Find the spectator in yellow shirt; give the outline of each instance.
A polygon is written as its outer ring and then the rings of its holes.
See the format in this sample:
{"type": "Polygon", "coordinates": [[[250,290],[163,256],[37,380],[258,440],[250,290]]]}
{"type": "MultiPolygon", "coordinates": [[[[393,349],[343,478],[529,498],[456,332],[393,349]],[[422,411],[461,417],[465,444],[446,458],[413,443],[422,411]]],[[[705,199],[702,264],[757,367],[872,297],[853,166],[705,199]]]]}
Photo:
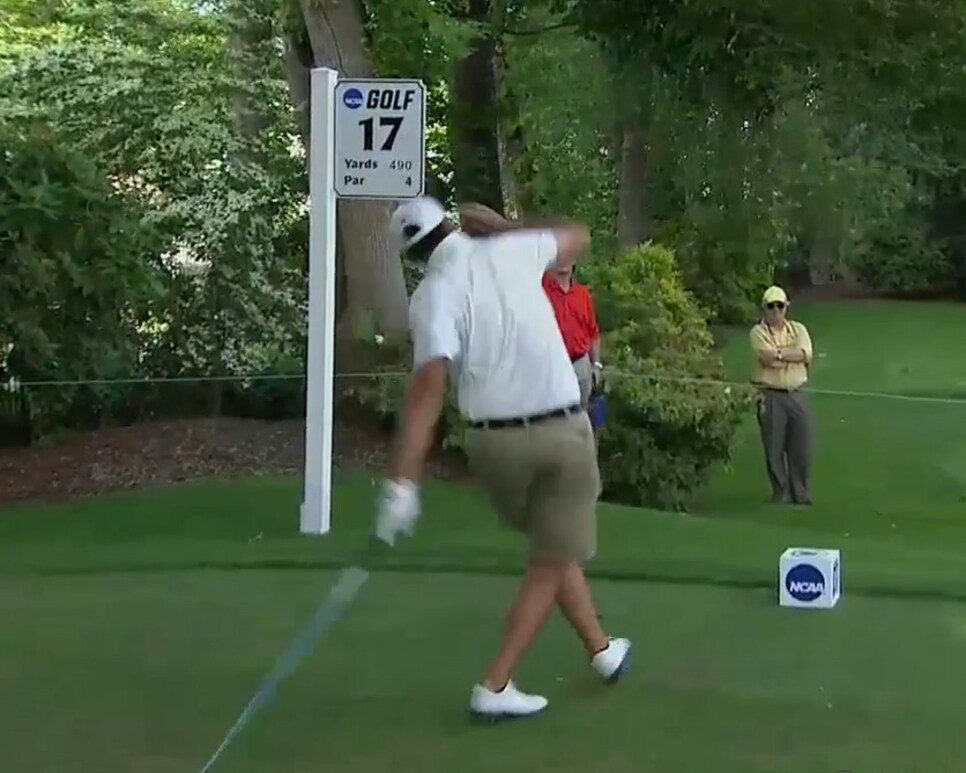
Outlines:
{"type": "Polygon", "coordinates": [[[812,503],[809,485],[813,424],[810,406],[802,387],[806,384],[813,351],[810,336],[804,324],[787,319],[788,298],[782,287],[772,286],[765,291],[762,300],[762,320],[751,329],[750,340],[755,359],[754,382],[761,392],[758,415],[767,470],[772,488],[772,502],[792,502],[799,505],[808,505],[812,503]]]}

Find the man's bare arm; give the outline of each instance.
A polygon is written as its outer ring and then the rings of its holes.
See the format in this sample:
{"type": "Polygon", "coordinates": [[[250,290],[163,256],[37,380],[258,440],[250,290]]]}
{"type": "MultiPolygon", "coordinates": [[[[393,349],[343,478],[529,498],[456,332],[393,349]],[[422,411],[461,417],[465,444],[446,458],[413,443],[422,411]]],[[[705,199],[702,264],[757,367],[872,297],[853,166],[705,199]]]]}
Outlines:
{"type": "Polygon", "coordinates": [[[501,233],[519,228],[519,224],[513,223],[485,205],[475,202],[467,202],[460,205],[460,229],[471,236],[486,236],[501,233]]]}
{"type": "Polygon", "coordinates": [[[518,230],[540,230],[551,231],[554,235],[557,247],[557,265],[564,267],[573,266],[590,247],[590,231],[585,225],[554,219],[523,219],[516,221],[510,221],[484,205],[474,202],[460,204],[460,219],[461,229],[472,236],[486,236],[518,230]]]}
{"type": "Polygon", "coordinates": [[[402,420],[397,432],[388,471],[391,479],[419,482],[422,477],[425,461],[433,445],[436,426],[443,409],[447,379],[447,362],[443,360],[433,360],[426,363],[413,373],[407,392],[402,420]]]}

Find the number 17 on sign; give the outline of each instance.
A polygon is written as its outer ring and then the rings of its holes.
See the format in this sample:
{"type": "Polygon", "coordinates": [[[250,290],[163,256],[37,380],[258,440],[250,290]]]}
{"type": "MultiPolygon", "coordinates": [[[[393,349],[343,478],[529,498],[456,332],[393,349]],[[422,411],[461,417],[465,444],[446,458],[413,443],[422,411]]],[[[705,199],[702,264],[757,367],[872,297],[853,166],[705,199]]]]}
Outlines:
{"type": "Polygon", "coordinates": [[[337,83],[334,96],[334,189],[339,198],[378,199],[406,199],[421,195],[424,189],[425,163],[425,88],[419,80],[385,79],[343,79],[337,83]]]}

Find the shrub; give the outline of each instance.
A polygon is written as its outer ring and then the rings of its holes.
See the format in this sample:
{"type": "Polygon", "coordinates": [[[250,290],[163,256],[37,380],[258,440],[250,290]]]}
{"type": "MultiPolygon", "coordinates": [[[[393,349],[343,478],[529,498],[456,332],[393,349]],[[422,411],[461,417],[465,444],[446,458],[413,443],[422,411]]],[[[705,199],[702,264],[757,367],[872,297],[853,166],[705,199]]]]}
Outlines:
{"type": "Polygon", "coordinates": [[[925,229],[912,213],[907,211],[886,224],[877,232],[866,249],[862,250],[855,260],[855,270],[862,281],[879,290],[901,293],[915,293],[943,288],[951,282],[954,272],[952,264],[944,254],[939,243],[931,241],[925,229]]]}
{"type": "Polygon", "coordinates": [[[603,345],[608,358],[608,419],[600,437],[600,460],[605,498],[629,504],[684,510],[689,494],[699,487],[715,464],[730,460],[735,432],[744,412],[754,404],[750,387],[724,385],[725,371],[717,354],[704,311],[685,287],[672,250],[650,243],[627,252],[617,260],[588,267],[602,328],[606,330],[603,345]]]}
{"type": "Polygon", "coordinates": [[[789,235],[784,231],[782,222],[764,212],[737,212],[719,207],[693,205],[680,218],[661,224],[656,240],[673,248],[684,287],[692,291],[714,322],[726,324],[745,323],[754,316],[760,287],[771,282],[778,257],[790,246],[789,235]]]}
{"type": "MultiPolygon", "coordinates": [[[[377,342],[373,337],[353,342],[354,360],[366,364],[357,371],[366,374],[344,379],[337,383],[340,407],[348,413],[364,421],[372,421],[387,433],[393,430],[403,408],[411,364],[411,351],[408,345],[377,342]]],[[[457,451],[462,450],[467,421],[459,414],[455,385],[451,385],[447,392],[443,413],[439,422],[437,436],[440,448],[457,451]]]]}
{"type": "MultiPolygon", "coordinates": [[[[60,140],[52,128],[42,125],[16,125],[0,123],[0,349],[8,347],[6,367],[19,380],[104,380],[129,378],[137,371],[140,327],[149,319],[152,307],[163,297],[165,279],[158,260],[165,244],[146,221],[142,207],[134,198],[118,192],[90,159],[60,140]]],[[[84,386],[68,385],[31,391],[30,397],[36,431],[43,432],[59,426],[94,426],[131,396],[131,385],[97,383],[84,386]]]]}
{"type": "Polygon", "coordinates": [[[292,352],[275,350],[269,352],[258,369],[249,371],[255,378],[229,381],[224,386],[222,414],[226,416],[272,421],[304,419],[306,408],[305,400],[307,383],[303,377],[305,357],[302,351],[292,352]]]}
{"type": "MultiPolygon", "coordinates": [[[[673,252],[662,246],[650,244],[628,251],[620,260],[589,264],[581,270],[593,288],[600,324],[605,333],[604,350],[608,357],[608,422],[600,437],[600,459],[606,499],[683,510],[689,494],[703,482],[714,464],[730,459],[735,431],[744,411],[753,406],[751,388],[723,385],[724,371],[703,310],[684,286],[673,252]]],[[[394,425],[404,397],[406,378],[387,376],[356,379],[342,386],[343,406],[361,409],[363,416],[376,419],[387,431],[394,425]]],[[[445,449],[462,451],[466,423],[457,410],[455,390],[450,389],[439,431],[439,444],[445,449]]],[[[409,371],[408,351],[369,344],[373,356],[368,370],[396,373],[409,371]]]]}

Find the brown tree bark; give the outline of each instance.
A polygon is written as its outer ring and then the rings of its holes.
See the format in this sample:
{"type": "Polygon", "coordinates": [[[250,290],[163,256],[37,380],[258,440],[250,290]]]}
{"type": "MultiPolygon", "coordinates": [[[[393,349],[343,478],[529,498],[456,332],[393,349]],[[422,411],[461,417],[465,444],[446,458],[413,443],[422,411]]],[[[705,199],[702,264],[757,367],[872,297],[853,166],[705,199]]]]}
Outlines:
{"type": "MultiPolygon", "coordinates": [[[[337,207],[339,229],[343,246],[346,296],[344,313],[340,323],[340,336],[353,334],[372,317],[381,332],[390,338],[403,338],[408,330],[408,301],[401,260],[391,247],[387,229],[390,208],[382,202],[356,201],[339,201],[337,207]]],[[[366,48],[359,0],[299,0],[315,65],[334,68],[344,77],[372,77],[373,65],[366,48]]]]}
{"type": "Polygon", "coordinates": [[[454,186],[459,200],[480,202],[501,214],[505,212],[501,176],[496,57],[497,39],[492,23],[490,0],[468,0],[463,18],[485,25],[487,31],[472,42],[469,53],[455,65],[452,81],[449,122],[450,146],[454,168],[454,186]]]}
{"type": "Polygon", "coordinates": [[[534,188],[535,171],[531,156],[527,152],[525,132],[520,118],[519,107],[509,76],[509,68],[505,54],[506,36],[500,32],[505,26],[506,0],[491,0],[491,25],[498,35],[494,58],[494,79],[497,109],[497,135],[501,188],[505,214],[512,221],[525,215],[543,211],[545,203],[537,194],[534,188]]]}
{"type": "Polygon", "coordinates": [[[650,219],[647,213],[647,149],[644,138],[644,134],[640,127],[629,121],[621,129],[620,169],[617,196],[617,243],[622,247],[632,247],[645,241],[650,233],[650,219]]]}
{"type": "MultiPolygon", "coordinates": [[[[311,100],[310,77],[310,69],[314,64],[314,56],[303,24],[301,30],[289,31],[285,44],[284,64],[291,97],[296,113],[298,126],[307,157],[307,164],[311,145],[310,138],[310,106],[311,100]]],[[[337,235],[336,264],[337,268],[336,289],[336,320],[338,325],[344,317],[348,287],[345,265],[345,253],[341,231],[337,235]]],[[[306,261],[304,275],[308,274],[306,261]]]]}
{"type": "Polygon", "coordinates": [[[613,147],[618,182],[617,195],[617,234],[619,247],[623,249],[641,244],[651,236],[653,229],[653,220],[648,201],[647,152],[647,106],[641,107],[642,95],[638,84],[626,81],[616,69],[613,76],[611,89],[615,102],[615,127],[613,147]]]}

